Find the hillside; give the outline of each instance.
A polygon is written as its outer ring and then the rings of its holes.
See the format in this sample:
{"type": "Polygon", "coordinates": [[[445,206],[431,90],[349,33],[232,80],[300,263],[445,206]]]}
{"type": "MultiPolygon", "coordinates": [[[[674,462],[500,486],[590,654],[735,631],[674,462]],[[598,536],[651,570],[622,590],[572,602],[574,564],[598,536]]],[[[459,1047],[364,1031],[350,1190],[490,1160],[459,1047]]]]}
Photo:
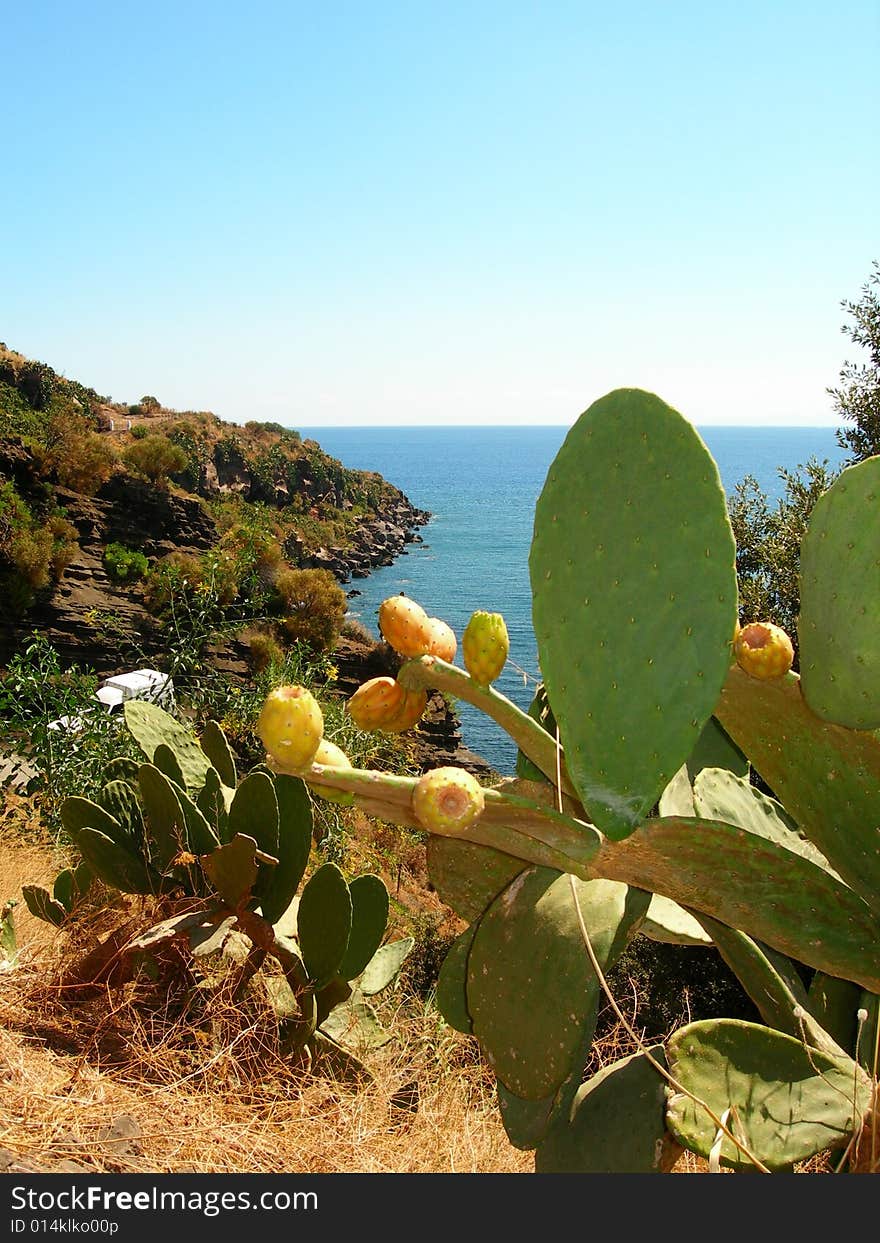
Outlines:
{"type": "Polygon", "coordinates": [[[290,571],[324,569],[341,583],[395,559],[429,517],[377,473],[348,470],[316,443],[274,423],[230,424],[207,411],[171,411],[150,395],[131,405],[110,402],[96,391],[0,344],[0,610],[4,623],[0,662],[35,628],[44,631],[66,659],[84,660],[99,670],[116,664],[127,646],[146,653],[164,642],[162,616],[176,587],[183,583],[215,597],[233,620],[289,612],[290,571]]]}

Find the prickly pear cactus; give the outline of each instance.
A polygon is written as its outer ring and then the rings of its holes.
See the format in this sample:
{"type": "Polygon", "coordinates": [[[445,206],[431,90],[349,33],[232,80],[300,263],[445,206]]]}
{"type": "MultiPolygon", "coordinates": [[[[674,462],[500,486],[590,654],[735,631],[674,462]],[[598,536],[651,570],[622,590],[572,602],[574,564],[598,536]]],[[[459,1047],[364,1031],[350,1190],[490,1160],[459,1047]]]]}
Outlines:
{"type": "MultiPolygon", "coordinates": [[[[559,1171],[668,1169],[680,1144],[730,1168],[783,1169],[827,1146],[840,1146],[854,1169],[864,1165],[880,1025],[880,759],[877,620],[880,598],[876,559],[880,460],[846,472],[815,510],[802,549],[801,677],[788,670],[794,645],[770,620],[739,625],[732,533],[716,466],[695,430],[656,396],[623,389],[596,402],[574,425],[552,466],[537,506],[530,561],[534,622],[544,683],[527,715],[492,688],[465,648],[465,671],[413,641],[395,682],[407,690],[435,689],[462,699],[490,716],[518,745],[518,777],[470,797],[465,839],[441,815],[425,814],[422,781],[349,769],[326,779],[368,812],[427,831],[430,876],[442,897],[468,922],[442,969],[436,997],[450,1024],[477,1037],[496,1072],[502,1119],[513,1144],[537,1150],[537,1169],[559,1171]],[[643,1049],[582,1084],[600,989],[598,976],[637,931],[676,944],[715,945],[759,1008],[764,1024],[690,1024],[661,1047],[643,1049]]],[[[398,601],[402,629],[415,629],[421,611],[398,601]]]]}
{"type": "Polygon", "coordinates": [[[569,773],[594,824],[611,838],[624,838],[637,828],[677,769],[686,761],[714,708],[728,668],[737,601],[733,539],[717,467],[694,428],[657,397],[634,390],[618,390],[596,403],[575,423],[552,465],[537,505],[530,561],[534,624],[544,682],[561,734],[569,773]]]}

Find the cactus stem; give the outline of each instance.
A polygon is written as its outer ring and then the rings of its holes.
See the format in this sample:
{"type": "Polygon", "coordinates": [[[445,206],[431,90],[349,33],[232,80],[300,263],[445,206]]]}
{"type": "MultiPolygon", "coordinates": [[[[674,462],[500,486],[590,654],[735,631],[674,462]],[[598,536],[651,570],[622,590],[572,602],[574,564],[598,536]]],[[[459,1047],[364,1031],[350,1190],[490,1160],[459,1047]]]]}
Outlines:
{"type": "MultiPolygon", "coordinates": [[[[498,724],[515,741],[522,752],[553,782],[557,770],[556,741],[539,724],[520,709],[511,701],[490,686],[481,687],[464,671],[436,657],[425,656],[404,664],[396,677],[398,682],[409,689],[431,688],[446,692],[469,703],[483,712],[498,724]]],[[[563,791],[570,796],[579,797],[563,765],[562,770],[563,791]]]]}

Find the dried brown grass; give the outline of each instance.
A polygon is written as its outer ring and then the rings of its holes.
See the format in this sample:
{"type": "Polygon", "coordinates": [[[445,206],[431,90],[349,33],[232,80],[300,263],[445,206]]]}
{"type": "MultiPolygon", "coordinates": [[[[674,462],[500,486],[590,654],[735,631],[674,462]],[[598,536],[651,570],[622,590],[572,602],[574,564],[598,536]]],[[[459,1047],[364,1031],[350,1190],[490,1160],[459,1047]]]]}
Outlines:
{"type": "Polygon", "coordinates": [[[60,983],[70,955],[56,946],[33,949],[24,965],[4,976],[0,1004],[0,1144],[24,1159],[47,1164],[74,1159],[98,1170],[169,1172],[525,1172],[531,1168],[531,1156],[510,1148],[494,1104],[491,1078],[473,1043],[444,1026],[431,1009],[400,995],[385,1005],[383,1018],[395,1031],[395,1041],[370,1059],[373,1081],[357,1085],[325,1065],[298,1066],[281,1056],[273,1016],[257,989],[236,1007],[216,993],[203,1005],[191,1002],[191,989],[133,984],[117,990],[68,990],[60,983]],[[105,1146],[101,1137],[120,1114],[135,1120],[141,1136],[124,1150],[105,1146]]]}

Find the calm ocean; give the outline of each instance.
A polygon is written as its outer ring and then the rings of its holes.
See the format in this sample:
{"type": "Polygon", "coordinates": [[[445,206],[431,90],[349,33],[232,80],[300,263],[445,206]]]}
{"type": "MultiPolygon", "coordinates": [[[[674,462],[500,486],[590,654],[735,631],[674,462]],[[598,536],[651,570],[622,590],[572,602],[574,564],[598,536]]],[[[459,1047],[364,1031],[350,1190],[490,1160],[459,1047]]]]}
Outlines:
{"type": "MultiPolygon", "coordinates": [[[[377,471],[404,491],[413,503],[435,515],[422,532],[424,544],[414,544],[396,563],[348,586],[363,593],[351,599],[350,610],[375,634],[377,606],[385,597],[402,591],[451,625],[459,637],[472,612],[479,608],[504,614],[511,641],[510,663],[496,686],[525,708],[533,694],[513,665],[537,678],[537,650],[531,628],[531,600],[527,560],[531,539],[534,506],[550,464],[567,433],[564,427],[397,427],[300,429],[348,467],[377,471]]],[[[727,492],[749,472],[773,498],[781,493],[777,467],[793,468],[814,455],[836,467],[844,460],[832,428],[711,428],[699,429],[718,465],[727,492]]],[[[504,775],[513,772],[515,749],[496,725],[466,705],[461,705],[464,741],[504,775]]]]}

